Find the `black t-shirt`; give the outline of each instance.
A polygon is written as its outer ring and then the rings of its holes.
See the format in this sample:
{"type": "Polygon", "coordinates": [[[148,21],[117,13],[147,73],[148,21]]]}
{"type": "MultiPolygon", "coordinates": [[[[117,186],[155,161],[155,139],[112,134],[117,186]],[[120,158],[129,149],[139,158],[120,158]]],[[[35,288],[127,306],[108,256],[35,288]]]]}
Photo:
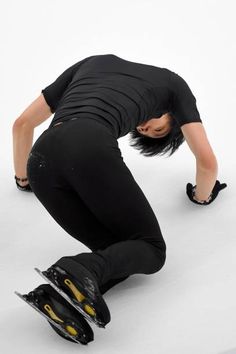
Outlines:
{"type": "Polygon", "coordinates": [[[109,127],[116,138],[122,137],[134,129],[140,124],[152,118],[158,118],[165,113],[171,111],[180,126],[187,123],[194,122],[202,122],[196,104],[196,99],[184,79],[177,74],[165,68],[139,63],[129,61],[112,54],[101,54],[87,57],[71,66],[67,69],[53,82],[42,90],[42,92],[54,116],[49,127],[60,121],[64,121],[76,117],[88,117],[99,121],[109,127]]]}

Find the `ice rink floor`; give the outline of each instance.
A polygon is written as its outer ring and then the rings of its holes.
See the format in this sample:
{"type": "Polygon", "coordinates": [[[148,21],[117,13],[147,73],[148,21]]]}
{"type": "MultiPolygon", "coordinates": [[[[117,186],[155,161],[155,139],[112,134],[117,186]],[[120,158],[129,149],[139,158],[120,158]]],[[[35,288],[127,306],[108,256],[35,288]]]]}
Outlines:
{"type": "MultiPolygon", "coordinates": [[[[190,0],[168,1],[154,0],[84,1],[42,0],[38,1],[22,0],[1,1],[1,12],[0,31],[2,35],[0,75],[1,79],[0,178],[0,354],[7,354],[221,354],[236,354],[236,223],[235,94],[236,90],[235,1],[190,0]],[[197,106],[209,139],[219,164],[218,180],[228,185],[209,206],[200,206],[193,203],[186,196],[185,189],[188,182],[195,184],[196,162],[194,156],[185,142],[172,157],[144,157],[128,145],[128,135],[118,140],[125,161],[152,206],[160,225],[167,248],[166,264],[159,272],[150,275],[136,274],[108,291],[104,296],[111,313],[111,322],[103,329],[91,324],[94,334],[94,341],[85,346],[67,341],[56,334],[44,318],[18,297],[13,292],[27,293],[44,282],[34,269],[45,270],[62,257],[90,251],[87,247],[71,237],[54,220],[33,193],[22,192],[16,188],[14,177],[12,129],[13,123],[40,94],[42,89],[53,82],[68,67],[88,56],[108,53],[116,55],[128,60],[170,69],[185,79],[197,100],[197,106]]],[[[34,142],[49,125],[52,117],[34,130],[34,142]]]]}

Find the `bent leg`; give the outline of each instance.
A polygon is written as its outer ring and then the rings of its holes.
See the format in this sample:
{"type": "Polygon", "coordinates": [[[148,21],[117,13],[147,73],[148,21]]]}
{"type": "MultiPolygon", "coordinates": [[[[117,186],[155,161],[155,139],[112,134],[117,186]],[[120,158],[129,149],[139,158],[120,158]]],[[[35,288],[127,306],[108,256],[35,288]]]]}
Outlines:
{"type": "Polygon", "coordinates": [[[74,137],[69,126],[67,133],[70,129],[70,140],[62,147],[74,158],[67,160],[66,169],[72,173],[66,175],[67,181],[100,223],[116,237],[109,246],[91,253],[82,253],[72,257],[92,271],[101,286],[110,280],[120,278],[139,273],[144,274],[151,274],[161,269],[165,263],[166,255],[166,245],[157,219],[146,197],[123,160],[117,140],[104,129],[100,124],[94,125],[93,121],[87,120],[77,125],[74,137]]]}
{"type": "MultiPolygon", "coordinates": [[[[95,251],[83,253],[70,257],[83,264],[96,276],[100,288],[110,283],[137,273],[150,274],[160,270],[165,261],[166,246],[156,217],[149,203],[124,162],[116,139],[102,125],[91,120],[83,120],[77,122],[62,124],[63,129],[44,135],[41,144],[36,145],[39,155],[32,154],[29,163],[29,181],[35,194],[58,223],[73,236],[95,251]],[[88,232],[90,226],[88,217],[86,225],[81,227],[84,223],[86,213],[91,214],[100,226],[100,231],[94,226],[95,235],[88,232]],[[83,205],[82,212],[83,217],[79,218],[81,204],[83,205]],[[64,188],[60,183],[65,183],[64,188]],[[104,228],[102,232],[101,224],[104,228]]],[[[97,224],[91,221],[91,225],[97,224]]],[[[60,265],[60,260],[56,263],[60,265]]]]}

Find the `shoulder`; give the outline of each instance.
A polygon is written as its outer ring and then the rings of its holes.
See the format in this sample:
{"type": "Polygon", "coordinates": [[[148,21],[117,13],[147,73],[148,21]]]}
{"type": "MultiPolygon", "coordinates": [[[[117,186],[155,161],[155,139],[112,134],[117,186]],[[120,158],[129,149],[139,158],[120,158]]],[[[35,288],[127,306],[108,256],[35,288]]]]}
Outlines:
{"type": "Polygon", "coordinates": [[[175,95],[178,96],[182,96],[185,94],[190,94],[195,97],[192,92],[189,85],[185,79],[177,73],[169,70],[169,81],[170,87],[175,95]]]}

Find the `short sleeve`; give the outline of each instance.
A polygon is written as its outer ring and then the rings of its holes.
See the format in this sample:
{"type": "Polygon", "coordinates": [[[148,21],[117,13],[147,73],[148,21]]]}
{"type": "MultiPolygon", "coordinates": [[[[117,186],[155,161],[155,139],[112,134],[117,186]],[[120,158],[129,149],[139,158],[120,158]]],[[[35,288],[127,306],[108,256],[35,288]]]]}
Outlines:
{"type": "Polygon", "coordinates": [[[56,80],[49,85],[42,89],[41,93],[43,93],[45,99],[50,108],[51,112],[53,113],[55,112],[62,97],[65,91],[69,84],[72,80],[75,73],[80,67],[80,66],[93,56],[89,56],[91,57],[87,57],[80,61],[74,64],[65,70],[62,74],[58,76],[56,80]]]}
{"type": "Polygon", "coordinates": [[[196,99],[186,81],[176,73],[172,73],[171,78],[171,89],[173,93],[172,104],[172,112],[180,127],[181,126],[187,123],[196,122],[202,122],[196,103],[196,99]]]}

